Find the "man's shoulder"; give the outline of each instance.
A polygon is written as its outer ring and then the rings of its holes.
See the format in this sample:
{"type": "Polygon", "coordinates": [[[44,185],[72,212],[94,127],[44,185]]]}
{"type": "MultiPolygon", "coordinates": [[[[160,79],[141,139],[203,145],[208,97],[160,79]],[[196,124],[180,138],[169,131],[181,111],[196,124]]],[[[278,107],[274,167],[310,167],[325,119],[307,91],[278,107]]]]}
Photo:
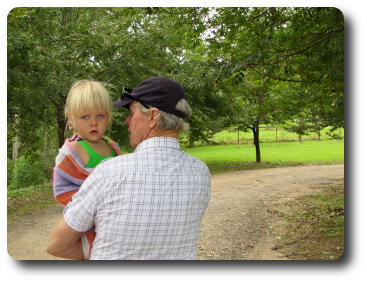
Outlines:
{"type": "MultiPolygon", "coordinates": [[[[98,165],[95,171],[99,172],[103,172],[108,175],[110,174],[114,174],[117,172],[122,172],[126,173],[130,172],[134,172],[137,170],[145,170],[148,168],[154,167],[153,164],[162,164],[162,162],[167,165],[165,162],[166,158],[160,158],[163,156],[158,156],[149,152],[133,152],[104,160],[98,165]]],[[[171,160],[176,160],[177,162],[184,161],[185,166],[184,167],[197,172],[201,171],[201,172],[206,174],[210,174],[207,164],[200,160],[182,151],[178,151],[180,152],[172,154],[169,162],[174,162],[171,160]]]]}
{"type": "Polygon", "coordinates": [[[209,172],[209,170],[207,164],[199,159],[188,154],[184,152],[182,153],[186,156],[187,156],[188,159],[191,165],[192,166],[196,166],[203,169],[204,170],[209,172]]]}
{"type": "Polygon", "coordinates": [[[123,167],[128,167],[132,164],[130,163],[136,162],[134,157],[136,153],[129,153],[125,154],[110,158],[104,160],[95,168],[99,171],[108,171],[112,169],[115,169],[123,167]]]}

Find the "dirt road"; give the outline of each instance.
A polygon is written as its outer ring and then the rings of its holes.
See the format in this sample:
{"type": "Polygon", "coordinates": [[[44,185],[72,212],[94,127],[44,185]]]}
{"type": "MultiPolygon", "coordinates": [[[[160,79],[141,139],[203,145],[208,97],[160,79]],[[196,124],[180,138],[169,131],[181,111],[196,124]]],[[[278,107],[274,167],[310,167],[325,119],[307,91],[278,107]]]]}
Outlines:
{"type": "MultiPolygon", "coordinates": [[[[274,249],[275,241],[274,229],[282,220],[270,213],[267,207],[285,201],[291,200],[299,196],[319,191],[330,185],[344,183],[344,165],[317,165],[315,166],[307,166],[241,171],[230,173],[214,175],[212,179],[212,195],[201,228],[198,252],[198,259],[207,260],[280,260],[285,258],[278,250],[274,249]]],[[[50,260],[59,259],[45,253],[45,249],[48,238],[51,231],[61,217],[62,207],[56,205],[50,209],[37,215],[21,217],[17,222],[8,224],[8,252],[12,258],[22,260],[50,260]]]]}

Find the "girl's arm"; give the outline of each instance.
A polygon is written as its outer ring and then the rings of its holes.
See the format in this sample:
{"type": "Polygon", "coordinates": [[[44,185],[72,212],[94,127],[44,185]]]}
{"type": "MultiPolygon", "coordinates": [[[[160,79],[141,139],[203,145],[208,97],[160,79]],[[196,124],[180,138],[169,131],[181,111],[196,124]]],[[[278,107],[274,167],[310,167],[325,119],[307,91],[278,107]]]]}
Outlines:
{"type": "MultiPolygon", "coordinates": [[[[70,201],[72,197],[79,189],[84,180],[86,179],[89,174],[82,166],[82,164],[78,163],[73,152],[77,152],[78,153],[74,145],[73,146],[71,141],[70,143],[66,144],[60,149],[59,153],[56,158],[56,164],[54,169],[53,178],[53,190],[56,201],[64,205],[65,205],[70,201]]],[[[78,154],[79,159],[83,159],[79,156],[78,154]]]]}

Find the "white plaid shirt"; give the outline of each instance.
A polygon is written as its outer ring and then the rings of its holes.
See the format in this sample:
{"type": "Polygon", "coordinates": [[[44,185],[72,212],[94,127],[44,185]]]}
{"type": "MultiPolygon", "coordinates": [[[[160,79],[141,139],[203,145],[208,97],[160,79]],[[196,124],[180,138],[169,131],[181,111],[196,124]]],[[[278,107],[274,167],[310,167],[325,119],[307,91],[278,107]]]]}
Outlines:
{"type": "Polygon", "coordinates": [[[83,232],[88,230],[95,224],[96,234],[91,254],[91,259],[101,259],[118,260],[122,259],[143,260],[168,259],[168,260],[195,259],[199,227],[210,197],[211,176],[206,164],[181,151],[177,138],[159,137],[146,140],[139,144],[134,153],[119,156],[108,160],[100,164],[86,180],[64,211],[65,222],[76,231],[83,232]]]}

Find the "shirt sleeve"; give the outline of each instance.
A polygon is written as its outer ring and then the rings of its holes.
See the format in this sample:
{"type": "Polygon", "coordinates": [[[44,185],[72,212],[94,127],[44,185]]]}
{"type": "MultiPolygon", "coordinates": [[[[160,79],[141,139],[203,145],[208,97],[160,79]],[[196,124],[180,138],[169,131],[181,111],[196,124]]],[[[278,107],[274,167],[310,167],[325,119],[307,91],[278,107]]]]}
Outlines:
{"type": "Polygon", "coordinates": [[[94,171],[85,181],[80,188],[78,192],[73,195],[72,199],[64,209],[64,217],[65,221],[70,227],[79,232],[85,232],[92,228],[94,223],[94,219],[97,211],[97,208],[100,203],[100,193],[102,189],[106,184],[106,179],[105,181],[101,172],[94,171]]]}

